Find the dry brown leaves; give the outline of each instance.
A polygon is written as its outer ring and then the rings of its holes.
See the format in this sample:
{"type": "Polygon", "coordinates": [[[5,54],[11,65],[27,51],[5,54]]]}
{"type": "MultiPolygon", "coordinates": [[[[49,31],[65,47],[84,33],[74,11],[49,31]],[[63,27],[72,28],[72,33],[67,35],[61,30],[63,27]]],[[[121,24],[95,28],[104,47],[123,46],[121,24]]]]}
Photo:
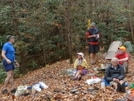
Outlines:
{"type": "MultiPolygon", "coordinates": [[[[64,73],[65,70],[73,67],[73,65],[70,65],[67,60],[63,60],[55,63],[51,65],[47,65],[46,67],[30,72],[20,78],[16,79],[14,85],[15,83],[16,88],[20,85],[24,84],[29,86],[40,81],[44,81],[47,86],[48,84],[49,88],[47,89],[45,89],[35,95],[30,94],[29,96],[22,96],[16,97],[10,94],[4,95],[0,94],[0,101],[111,101],[114,99],[124,98],[125,94],[115,92],[111,87],[106,87],[106,89],[105,90],[99,89],[98,92],[94,93],[86,92],[88,88],[96,86],[96,87],[100,88],[100,84],[101,83],[90,86],[85,83],[86,80],[90,78],[90,76],[88,75],[83,76],[82,80],[80,81],[73,81],[69,79],[72,77],[70,77],[64,73]],[[70,90],[75,87],[79,87],[79,89],[77,93],[76,94],[70,93],[70,90]]],[[[134,65],[133,61],[131,59],[130,63],[129,72],[126,76],[127,82],[130,83],[134,82],[134,74],[133,76],[134,71],[131,70],[134,70],[133,64],[134,65]]],[[[91,73],[96,74],[97,72],[92,69],[97,68],[103,63],[106,63],[106,60],[105,60],[99,56],[98,57],[98,61],[96,65],[92,66],[90,65],[89,69],[88,69],[90,74],[91,73]]],[[[86,58],[88,62],[89,64],[90,62],[90,60],[88,54],[86,54],[86,58]]],[[[104,75],[105,74],[100,74],[99,76],[101,79],[104,75]]],[[[0,90],[2,90],[3,84],[0,85],[0,90]]]]}

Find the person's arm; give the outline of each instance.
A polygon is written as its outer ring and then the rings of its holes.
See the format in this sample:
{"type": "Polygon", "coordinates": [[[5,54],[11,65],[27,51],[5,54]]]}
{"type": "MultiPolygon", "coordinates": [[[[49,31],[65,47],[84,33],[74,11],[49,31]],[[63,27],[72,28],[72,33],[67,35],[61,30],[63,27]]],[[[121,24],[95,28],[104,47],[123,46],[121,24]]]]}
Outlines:
{"type": "Polygon", "coordinates": [[[127,61],[128,59],[128,57],[121,59],[117,60],[119,61],[127,61]]]}
{"type": "Polygon", "coordinates": [[[120,80],[122,80],[125,76],[124,68],[120,65],[121,67],[120,76],[117,78],[120,80]]]}
{"type": "Polygon", "coordinates": [[[1,57],[2,55],[2,58],[6,60],[8,64],[9,64],[13,63],[7,58],[5,54],[7,54],[5,53],[7,52],[2,50],[1,57]]]}
{"type": "Polygon", "coordinates": [[[90,34],[87,30],[86,34],[86,38],[96,37],[96,35],[90,35],[90,34]]]}
{"type": "Polygon", "coordinates": [[[20,66],[18,62],[15,60],[15,63],[18,68],[20,66]]]}
{"type": "Polygon", "coordinates": [[[84,62],[83,60],[84,63],[83,66],[84,66],[86,70],[89,66],[86,60],[84,58],[84,62]]]}
{"type": "Polygon", "coordinates": [[[77,68],[78,63],[77,58],[74,63],[74,68],[77,68]]]}
{"type": "Polygon", "coordinates": [[[113,79],[113,77],[110,77],[109,74],[110,72],[109,71],[110,67],[108,67],[105,72],[105,79],[108,81],[112,81],[113,79]]]}
{"type": "MultiPolygon", "coordinates": [[[[125,58],[121,59],[118,59],[118,61],[127,61],[129,56],[127,55],[129,54],[125,54],[125,58]]],[[[116,54],[115,57],[118,58],[119,54],[116,54]]]]}

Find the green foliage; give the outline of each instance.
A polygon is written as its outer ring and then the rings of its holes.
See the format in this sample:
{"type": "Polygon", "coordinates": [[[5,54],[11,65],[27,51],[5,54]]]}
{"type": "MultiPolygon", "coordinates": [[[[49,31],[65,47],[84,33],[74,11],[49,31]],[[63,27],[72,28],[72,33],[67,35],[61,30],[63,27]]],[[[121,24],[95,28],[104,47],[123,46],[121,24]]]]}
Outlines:
{"type": "Polygon", "coordinates": [[[120,41],[124,42],[129,35],[130,37],[130,32],[125,30],[125,28],[124,27],[114,28],[113,29],[114,25],[113,24],[109,24],[109,26],[105,26],[107,25],[104,23],[99,23],[98,26],[101,31],[102,36],[101,34],[102,38],[101,40],[100,40],[106,52],[107,50],[108,49],[110,44],[111,44],[112,41],[120,41]]]}
{"type": "Polygon", "coordinates": [[[4,82],[4,81],[6,77],[6,73],[1,67],[0,69],[0,74],[1,80],[0,78],[0,83],[4,82]]]}
{"type": "Polygon", "coordinates": [[[21,1],[13,0],[9,3],[8,0],[0,0],[0,36],[1,34],[0,41],[0,47],[6,42],[5,37],[10,34],[15,35],[17,40],[16,39],[15,47],[17,51],[17,59],[19,62],[21,67],[18,69],[21,73],[28,68],[29,70],[33,70],[45,65],[59,60],[64,59],[69,57],[68,48],[68,35],[66,23],[68,22],[67,19],[69,17],[71,24],[71,28],[70,30],[72,43],[73,53],[83,50],[87,44],[85,40],[85,32],[87,29],[87,23],[88,19],[90,19],[95,22],[96,22],[99,29],[102,35],[100,41],[100,45],[107,49],[110,43],[115,40],[119,40],[124,41],[127,36],[128,38],[130,34],[128,26],[126,26],[128,23],[128,19],[127,12],[131,12],[131,9],[126,9],[122,1],[114,0],[107,2],[105,0],[101,1],[94,1],[88,0],[84,1],[80,0],[71,0],[69,16],[67,15],[67,4],[68,0],[23,0],[21,1]]]}
{"type": "Polygon", "coordinates": [[[36,61],[32,60],[27,63],[27,67],[34,67],[32,69],[34,70],[38,68],[39,67],[36,61]]]}

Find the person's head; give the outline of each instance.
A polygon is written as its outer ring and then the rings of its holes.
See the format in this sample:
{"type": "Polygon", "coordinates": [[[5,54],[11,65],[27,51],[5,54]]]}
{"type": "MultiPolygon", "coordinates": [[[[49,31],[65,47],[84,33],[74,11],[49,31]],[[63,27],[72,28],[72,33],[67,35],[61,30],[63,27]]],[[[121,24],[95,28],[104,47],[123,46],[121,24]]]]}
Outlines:
{"type": "Polygon", "coordinates": [[[112,58],[111,62],[113,67],[115,67],[119,64],[118,59],[119,58],[114,58],[116,57],[112,58]]]}
{"type": "Polygon", "coordinates": [[[13,44],[15,41],[15,36],[10,35],[8,36],[7,37],[7,41],[13,44]]]}
{"type": "Polygon", "coordinates": [[[84,55],[81,51],[80,53],[77,53],[77,58],[80,59],[84,59],[84,55]]]}
{"type": "Polygon", "coordinates": [[[119,54],[124,54],[126,52],[126,48],[123,46],[122,46],[118,48],[119,50],[119,54]]]}
{"type": "Polygon", "coordinates": [[[91,24],[91,28],[95,28],[96,24],[97,23],[93,22],[91,24]]]}

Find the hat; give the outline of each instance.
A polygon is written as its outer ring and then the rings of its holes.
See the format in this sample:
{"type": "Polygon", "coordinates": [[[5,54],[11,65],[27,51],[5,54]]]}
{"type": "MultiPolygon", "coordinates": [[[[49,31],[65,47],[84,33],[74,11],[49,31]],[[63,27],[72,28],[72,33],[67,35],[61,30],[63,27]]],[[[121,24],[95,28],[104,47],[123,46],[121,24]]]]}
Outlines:
{"type": "Polygon", "coordinates": [[[119,47],[118,49],[126,51],[126,48],[123,46],[119,47]]]}
{"type": "Polygon", "coordinates": [[[15,36],[9,35],[7,36],[7,40],[8,42],[11,38],[15,38],[15,36]]]}
{"type": "Polygon", "coordinates": [[[84,59],[84,54],[81,52],[76,54],[79,55],[84,59]]]}
{"type": "Polygon", "coordinates": [[[93,22],[92,21],[91,26],[96,26],[96,24],[97,23],[93,22]]]}

